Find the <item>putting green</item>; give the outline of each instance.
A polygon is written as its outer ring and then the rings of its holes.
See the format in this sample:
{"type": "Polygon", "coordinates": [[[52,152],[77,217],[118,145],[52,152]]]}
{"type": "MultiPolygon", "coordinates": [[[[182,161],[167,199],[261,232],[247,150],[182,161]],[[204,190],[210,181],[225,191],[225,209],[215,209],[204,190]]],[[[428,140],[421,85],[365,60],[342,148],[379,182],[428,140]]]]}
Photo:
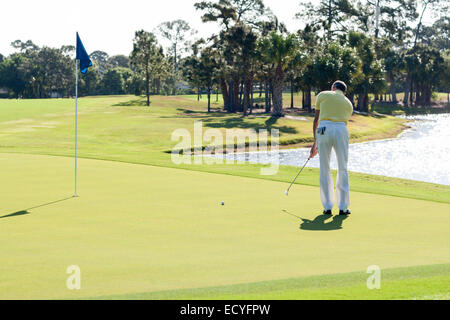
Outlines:
{"type": "Polygon", "coordinates": [[[83,159],[79,160],[79,198],[71,198],[73,191],[73,158],[12,154],[0,154],[1,175],[0,198],[1,209],[0,216],[0,299],[30,299],[95,297],[181,289],[221,286],[244,283],[366,270],[369,265],[390,268],[450,263],[449,204],[353,192],[351,208],[355,214],[345,220],[334,219],[304,223],[300,218],[314,220],[321,211],[318,188],[294,185],[289,198],[284,195],[285,183],[247,178],[133,164],[83,159]],[[67,268],[70,264],[81,267],[81,290],[71,291],[66,288],[67,268]]]}

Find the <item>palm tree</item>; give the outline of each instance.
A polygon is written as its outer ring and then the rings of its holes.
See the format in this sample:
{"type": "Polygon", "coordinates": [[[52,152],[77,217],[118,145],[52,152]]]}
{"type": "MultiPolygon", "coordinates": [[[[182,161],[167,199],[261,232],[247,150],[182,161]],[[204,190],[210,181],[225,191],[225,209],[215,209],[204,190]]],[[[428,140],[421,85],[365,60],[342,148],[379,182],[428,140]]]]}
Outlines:
{"type": "Polygon", "coordinates": [[[390,83],[390,93],[392,97],[392,103],[397,104],[398,102],[396,89],[398,80],[402,70],[405,67],[402,55],[398,52],[391,47],[393,46],[389,46],[387,50],[385,50],[384,61],[384,67],[386,74],[387,78],[390,83]]]}
{"type": "Polygon", "coordinates": [[[296,84],[297,80],[301,74],[306,64],[306,61],[304,53],[299,50],[298,49],[289,63],[288,69],[287,72],[287,77],[290,84],[291,94],[291,109],[294,108],[294,94],[296,90],[296,84]]]}
{"type": "Polygon", "coordinates": [[[259,44],[265,61],[273,65],[272,87],[273,93],[273,109],[272,116],[277,117],[283,117],[283,102],[282,95],[284,86],[285,76],[291,62],[296,56],[298,49],[298,42],[296,36],[293,34],[286,36],[281,35],[276,32],[271,32],[267,37],[262,39],[259,44]]]}

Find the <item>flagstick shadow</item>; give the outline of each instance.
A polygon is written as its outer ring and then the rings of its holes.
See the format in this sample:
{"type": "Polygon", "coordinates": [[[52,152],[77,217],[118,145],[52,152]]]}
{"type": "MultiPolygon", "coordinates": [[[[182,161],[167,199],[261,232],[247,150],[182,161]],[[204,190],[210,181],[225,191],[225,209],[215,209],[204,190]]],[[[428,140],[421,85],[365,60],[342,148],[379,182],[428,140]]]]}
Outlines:
{"type": "Polygon", "coordinates": [[[74,198],[75,197],[69,197],[67,198],[66,198],[54,201],[36,206],[22,210],[12,213],[2,216],[0,216],[0,220],[1,219],[20,216],[27,215],[31,213],[30,211],[34,209],[41,208],[47,206],[48,206],[62,202],[67,201],[74,198]]]}
{"type": "Polygon", "coordinates": [[[343,229],[343,221],[347,219],[347,216],[331,216],[322,214],[318,216],[313,220],[305,219],[288,212],[287,210],[283,210],[284,213],[302,220],[302,224],[300,226],[300,230],[317,231],[330,231],[339,230],[343,229]],[[331,221],[327,222],[331,217],[332,219],[331,221]]]}

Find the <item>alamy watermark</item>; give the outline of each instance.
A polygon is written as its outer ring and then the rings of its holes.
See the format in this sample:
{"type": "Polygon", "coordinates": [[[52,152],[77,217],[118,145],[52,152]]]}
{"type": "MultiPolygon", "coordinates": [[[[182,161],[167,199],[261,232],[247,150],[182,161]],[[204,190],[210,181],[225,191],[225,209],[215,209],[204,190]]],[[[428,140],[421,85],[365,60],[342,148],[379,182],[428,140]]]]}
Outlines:
{"type": "Polygon", "coordinates": [[[75,265],[67,266],[66,273],[70,275],[69,276],[66,281],[66,285],[69,290],[80,290],[81,288],[81,270],[79,266],[75,265]]]}
{"type": "Polygon", "coordinates": [[[272,129],[270,132],[266,129],[255,130],[255,129],[226,129],[224,135],[222,130],[210,128],[205,130],[201,121],[194,122],[194,129],[193,134],[187,129],[181,128],[173,131],[171,140],[178,143],[173,148],[171,154],[172,162],[177,165],[185,164],[206,165],[221,164],[235,164],[236,162],[234,155],[238,153],[244,153],[247,161],[257,163],[259,154],[263,153],[267,154],[270,159],[269,164],[260,170],[260,175],[277,175],[279,168],[279,129],[272,129]]]}
{"type": "Polygon", "coordinates": [[[368,278],[366,283],[369,290],[372,290],[377,289],[377,290],[381,289],[381,269],[379,266],[375,265],[370,265],[367,270],[367,274],[370,274],[369,278],[368,278]]]}

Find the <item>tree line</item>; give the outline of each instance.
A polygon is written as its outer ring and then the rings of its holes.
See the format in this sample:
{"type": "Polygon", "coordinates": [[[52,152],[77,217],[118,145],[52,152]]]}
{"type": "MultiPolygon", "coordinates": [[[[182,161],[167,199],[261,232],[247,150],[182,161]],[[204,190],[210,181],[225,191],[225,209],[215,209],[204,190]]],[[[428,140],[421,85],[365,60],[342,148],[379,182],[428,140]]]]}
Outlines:
{"type": "MultiPolygon", "coordinates": [[[[74,95],[75,77],[75,66],[74,62],[75,46],[64,46],[60,48],[39,47],[29,40],[25,42],[18,40],[11,44],[19,50],[6,58],[0,56],[0,87],[9,89],[9,97],[18,98],[46,98],[54,96],[63,97],[70,97],[74,95]]],[[[79,74],[79,96],[100,95],[141,94],[145,85],[141,76],[131,68],[130,57],[123,55],[110,56],[104,51],[94,51],[90,55],[94,67],[88,69],[87,74],[79,74]]]]}
{"type": "Polygon", "coordinates": [[[433,91],[449,92],[449,56],[450,20],[445,14],[448,10],[448,1],[430,0],[369,0],[364,2],[348,0],[322,0],[317,4],[310,2],[302,3],[296,16],[299,20],[306,22],[304,27],[293,33],[288,32],[285,26],[264,4],[263,0],[220,0],[212,2],[203,1],[194,5],[202,14],[202,22],[219,24],[221,31],[207,39],[201,39],[193,45],[192,55],[186,58],[184,75],[194,86],[207,88],[208,94],[215,85],[222,93],[226,111],[233,112],[251,113],[254,105],[254,88],[261,88],[265,95],[264,108],[274,116],[283,116],[283,91],[290,88],[292,108],[294,92],[302,91],[302,107],[311,111],[311,93],[330,89],[330,84],[339,79],[345,81],[349,87],[348,96],[358,111],[369,111],[370,94],[377,100],[386,100],[398,104],[398,92],[404,92],[402,103],[406,106],[417,105],[431,105],[433,91]],[[429,27],[422,25],[425,14],[430,11],[444,13],[443,17],[438,19],[429,27]]]}
{"type": "MultiPolygon", "coordinates": [[[[252,113],[255,107],[262,107],[274,116],[283,116],[283,92],[291,91],[291,107],[294,107],[294,93],[301,92],[303,109],[312,110],[312,93],[330,89],[330,84],[337,79],[347,82],[349,89],[348,96],[358,111],[368,111],[371,96],[376,100],[402,104],[406,107],[416,105],[431,105],[434,91],[450,92],[450,18],[444,14],[430,26],[424,26],[424,19],[429,13],[448,12],[449,0],[322,0],[318,3],[305,2],[296,8],[296,17],[304,26],[295,32],[289,32],[286,27],[265,5],[263,0],[218,0],[197,2],[195,6],[204,24],[217,24],[220,32],[191,42],[194,32],[187,22],[180,20],[161,23],[154,32],[142,30],[136,32],[133,42],[133,50],[129,56],[109,56],[105,52],[95,51],[90,55],[95,65],[86,74],[80,76],[79,92],[83,95],[114,94],[127,94],[146,95],[149,106],[151,94],[171,95],[181,93],[180,81],[188,82],[197,93],[206,92],[208,99],[208,111],[211,111],[211,94],[221,92],[226,112],[241,112],[244,116],[252,113]],[[157,37],[170,42],[169,48],[164,49],[157,37]],[[400,102],[399,93],[403,94],[400,102]]],[[[8,88],[12,97],[43,98],[56,93],[62,96],[72,96],[74,87],[73,46],[58,48],[38,47],[30,41],[24,42],[18,40],[10,44],[19,51],[7,57],[0,56],[0,87],[8,88]]]]}

